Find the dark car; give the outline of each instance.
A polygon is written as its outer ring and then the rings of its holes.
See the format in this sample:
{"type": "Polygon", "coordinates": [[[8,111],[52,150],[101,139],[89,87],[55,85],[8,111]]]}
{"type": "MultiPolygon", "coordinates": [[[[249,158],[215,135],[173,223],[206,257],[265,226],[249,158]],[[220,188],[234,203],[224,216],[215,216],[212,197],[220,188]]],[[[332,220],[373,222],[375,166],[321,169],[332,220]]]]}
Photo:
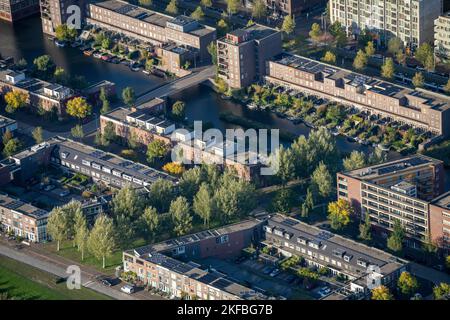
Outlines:
{"type": "Polygon", "coordinates": [[[67,279],[68,278],[62,277],[58,277],[54,279],[54,282],[57,284],[65,282],[67,279]]]}
{"type": "Polygon", "coordinates": [[[108,279],[102,279],[101,282],[104,286],[111,287],[113,285],[111,281],[108,279]]]}

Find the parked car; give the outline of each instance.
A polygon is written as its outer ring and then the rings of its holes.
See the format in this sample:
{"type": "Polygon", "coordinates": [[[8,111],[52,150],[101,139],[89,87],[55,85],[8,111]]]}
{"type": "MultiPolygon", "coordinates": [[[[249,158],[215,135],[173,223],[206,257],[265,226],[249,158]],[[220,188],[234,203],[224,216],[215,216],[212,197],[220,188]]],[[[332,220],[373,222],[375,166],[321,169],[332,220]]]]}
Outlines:
{"type": "Polygon", "coordinates": [[[318,293],[320,296],[321,297],[327,296],[327,295],[331,293],[331,289],[330,288],[325,286],[325,287],[320,288],[318,292],[318,293]]]}
{"type": "Polygon", "coordinates": [[[70,193],[70,191],[68,190],[64,190],[60,192],[59,195],[60,197],[64,197],[69,195],[70,193]]]}
{"type": "Polygon", "coordinates": [[[267,274],[266,275],[270,274],[273,270],[273,268],[268,266],[266,267],[262,270],[263,274],[267,274]]]}
{"type": "Polygon", "coordinates": [[[102,279],[101,282],[104,286],[111,287],[113,285],[111,281],[109,279],[105,278],[106,279],[102,279]]]}
{"type": "Polygon", "coordinates": [[[281,273],[282,272],[278,269],[274,269],[276,270],[273,270],[270,274],[271,277],[275,277],[281,273]]]}
{"type": "Polygon", "coordinates": [[[51,185],[47,185],[44,189],[44,191],[50,191],[54,189],[55,189],[55,185],[49,184],[51,185]]]}
{"type": "Polygon", "coordinates": [[[125,293],[130,294],[134,293],[135,289],[134,290],[134,286],[127,284],[127,285],[122,286],[120,290],[125,293]]]}

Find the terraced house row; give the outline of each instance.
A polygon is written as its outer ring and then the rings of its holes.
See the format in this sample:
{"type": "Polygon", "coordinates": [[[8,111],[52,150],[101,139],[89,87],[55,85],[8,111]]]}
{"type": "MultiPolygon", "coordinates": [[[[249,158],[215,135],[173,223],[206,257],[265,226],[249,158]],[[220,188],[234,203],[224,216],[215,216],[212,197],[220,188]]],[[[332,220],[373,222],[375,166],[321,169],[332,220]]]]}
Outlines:
{"type": "Polygon", "coordinates": [[[412,89],[404,87],[382,80],[333,66],[300,56],[286,54],[282,54],[268,62],[265,79],[268,82],[322,97],[346,105],[350,105],[373,114],[380,115],[405,124],[441,135],[450,136],[450,97],[420,89],[412,89]]]}
{"type": "Polygon", "coordinates": [[[400,221],[405,230],[408,237],[407,241],[410,246],[417,247],[422,242],[430,240],[444,248],[448,248],[450,244],[450,193],[444,193],[444,169],[442,161],[421,155],[415,155],[406,158],[337,174],[337,186],[338,198],[344,199],[350,202],[361,219],[368,215],[375,230],[385,237],[391,231],[396,220],[400,221]]]}

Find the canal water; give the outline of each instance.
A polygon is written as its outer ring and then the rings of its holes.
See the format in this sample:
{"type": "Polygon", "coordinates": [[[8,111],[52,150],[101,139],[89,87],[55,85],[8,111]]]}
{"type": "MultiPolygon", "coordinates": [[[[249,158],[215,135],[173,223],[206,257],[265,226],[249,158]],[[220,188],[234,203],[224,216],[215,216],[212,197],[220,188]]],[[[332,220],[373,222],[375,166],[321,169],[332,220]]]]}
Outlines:
{"type": "Polygon", "coordinates": [[[21,58],[25,58],[30,65],[36,57],[45,54],[50,55],[57,66],[63,67],[69,75],[83,75],[89,83],[93,83],[103,80],[108,80],[114,82],[118,93],[126,86],[133,86],[137,95],[150,90],[164,83],[164,79],[153,76],[148,76],[141,72],[133,72],[126,66],[119,64],[113,64],[91,57],[84,56],[81,51],[77,48],[68,47],[62,48],[57,47],[42,31],[40,17],[34,17],[22,20],[13,25],[4,21],[0,21],[0,52],[4,57],[13,56],[17,61],[21,58]]]}

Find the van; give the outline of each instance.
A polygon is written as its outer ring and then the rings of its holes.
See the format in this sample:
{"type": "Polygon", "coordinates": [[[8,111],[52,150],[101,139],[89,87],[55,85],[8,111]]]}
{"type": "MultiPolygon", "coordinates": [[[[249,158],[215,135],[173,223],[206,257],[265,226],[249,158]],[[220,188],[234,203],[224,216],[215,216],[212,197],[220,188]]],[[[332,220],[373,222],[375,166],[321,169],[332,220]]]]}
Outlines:
{"type": "Polygon", "coordinates": [[[125,293],[130,294],[134,293],[134,286],[130,285],[123,285],[125,286],[121,287],[121,291],[125,293]]]}

